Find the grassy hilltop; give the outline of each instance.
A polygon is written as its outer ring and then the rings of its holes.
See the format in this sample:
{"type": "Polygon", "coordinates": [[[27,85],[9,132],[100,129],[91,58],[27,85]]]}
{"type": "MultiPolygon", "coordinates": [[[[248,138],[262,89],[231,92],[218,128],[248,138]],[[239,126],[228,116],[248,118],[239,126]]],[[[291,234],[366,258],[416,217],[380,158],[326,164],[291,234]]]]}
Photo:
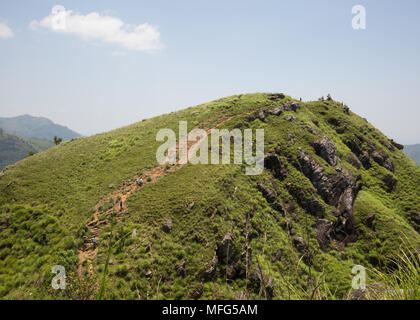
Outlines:
{"type": "MultiPolygon", "coordinates": [[[[10,166],[0,173],[0,297],[25,299],[84,298],[124,299],[273,299],[346,298],[351,290],[352,266],[361,265],[367,268],[368,283],[384,282],[378,272],[388,273],[399,267],[392,261],[401,251],[420,248],[420,168],[403,153],[399,144],[389,139],[364,119],[351,112],[344,104],[328,99],[303,103],[281,94],[259,93],[233,96],[139,122],[110,132],[66,142],[10,166]],[[156,141],[156,133],[163,128],[171,128],[178,134],[178,122],[188,120],[188,128],[265,129],[265,171],[259,176],[245,176],[245,165],[190,165],[159,166],[155,158],[156,150],[162,143],[156,141]],[[52,268],[56,263],[67,267],[69,288],[64,292],[51,290],[52,268]],[[99,238],[98,250],[83,242],[83,236],[99,238]],[[141,176],[145,180],[144,187],[136,188],[134,179],[141,176]],[[118,210],[120,198],[125,203],[122,212],[118,210]]],[[[419,277],[411,279],[418,286],[419,277]]]]}

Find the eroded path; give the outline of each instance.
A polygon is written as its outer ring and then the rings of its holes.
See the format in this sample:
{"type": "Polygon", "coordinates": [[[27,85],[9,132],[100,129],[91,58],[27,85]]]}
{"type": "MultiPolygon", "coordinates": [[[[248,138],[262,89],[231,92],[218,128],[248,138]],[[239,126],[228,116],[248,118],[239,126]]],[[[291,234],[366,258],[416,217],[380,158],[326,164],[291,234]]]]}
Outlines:
{"type": "MultiPolygon", "coordinates": [[[[119,189],[103,197],[96,205],[92,220],[86,225],[91,234],[91,239],[95,237],[98,244],[100,240],[100,230],[109,223],[109,219],[101,219],[101,217],[108,215],[108,216],[113,212],[118,216],[123,215],[126,210],[126,201],[131,194],[138,189],[142,188],[146,185],[157,181],[168,173],[173,172],[182,168],[185,161],[178,160],[176,164],[167,169],[167,164],[159,165],[147,171],[143,172],[142,176],[134,177],[129,183],[124,185],[119,189]],[[100,208],[112,199],[114,199],[115,203],[112,208],[105,211],[101,211],[100,208]],[[134,181],[143,177],[143,186],[138,186],[134,181]],[[121,211],[120,207],[120,201],[124,203],[121,211]],[[119,202],[115,200],[120,199],[119,202]]],[[[98,246],[95,246],[91,240],[90,240],[85,242],[78,255],[79,259],[78,270],[79,276],[83,276],[83,268],[86,260],[89,274],[94,272],[93,263],[97,256],[98,250],[98,246]]],[[[212,129],[204,128],[205,132],[206,132],[205,137],[202,137],[202,141],[212,132],[210,131],[224,124],[232,119],[241,115],[240,113],[236,115],[227,117],[220,117],[221,121],[216,124],[212,129]]],[[[198,149],[199,145],[196,141],[187,141],[188,154],[193,153],[198,149]]],[[[177,142],[176,149],[177,159],[178,157],[180,142],[177,142]]],[[[251,114],[263,108],[259,108],[246,113],[244,114],[251,114]]],[[[205,122],[203,126],[207,126],[205,122]]]]}

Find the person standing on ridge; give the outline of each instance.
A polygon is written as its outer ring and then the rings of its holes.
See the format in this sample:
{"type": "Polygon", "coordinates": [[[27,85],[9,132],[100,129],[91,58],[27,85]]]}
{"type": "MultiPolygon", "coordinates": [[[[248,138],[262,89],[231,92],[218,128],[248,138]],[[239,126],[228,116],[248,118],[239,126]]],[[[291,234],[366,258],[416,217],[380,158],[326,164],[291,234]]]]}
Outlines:
{"type": "Polygon", "coordinates": [[[123,201],[120,201],[120,211],[122,211],[123,207],[123,201]]]}

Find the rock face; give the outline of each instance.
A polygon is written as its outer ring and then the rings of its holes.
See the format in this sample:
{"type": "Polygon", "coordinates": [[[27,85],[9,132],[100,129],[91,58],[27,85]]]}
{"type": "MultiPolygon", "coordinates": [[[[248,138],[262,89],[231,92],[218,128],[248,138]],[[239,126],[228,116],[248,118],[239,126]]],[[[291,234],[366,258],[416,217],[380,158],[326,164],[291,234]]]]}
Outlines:
{"type": "Polygon", "coordinates": [[[275,152],[271,152],[273,153],[268,153],[264,158],[264,167],[267,169],[271,170],[272,173],[275,178],[280,179],[284,179],[287,175],[287,171],[282,165],[278,156],[275,152]]]}
{"type": "Polygon", "coordinates": [[[356,233],[354,226],[353,209],[353,204],[357,193],[356,184],[356,180],[350,172],[344,167],[340,167],[336,168],[336,173],[327,175],[323,167],[316,162],[311,156],[302,150],[298,156],[298,160],[305,176],[312,182],[318,193],[326,203],[335,207],[338,209],[338,221],[334,227],[334,234],[336,239],[345,243],[355,241],[357,240],[356,233]]]}
{"type": "Polygon", "coordinates": [[[229,232],[225,235],[223,239],[219,245],[216,252],[217,252],[217,256],[222,262],[227,263],[232,262],[232,259],[234,255],[233,242],[233,234],[229,232]]]}
{"type": "Polygon", "coordinates": [[[258,268],[255,268],[250,274],[250,285],[256,288],[262,288],[265,293],[267,300],[272,300],[274,296],[274,278],[270,276],[267,278],[263,271],[258,268]]]}
{"type": "Polygon", "coordinates": [[[257,186],[258,190],[262,193],[263,196],[267,201],[273,209],[281,213],[285,212],[284,211],[282,205],[278,202],[277,198],[277,194],[269,188],[262,182],[259,182],[257,186]]]}
{"type": "Polygon", "coordinates": [[[332,238],[333,224],[334,223],[326,219],[318,219],[316,223],[316,237],[321,249],[325,252],[327,251],[332,238]]]}
{"type": "Polygon", "coordinates": [[[265,199],[270,203],[272,203],[276,201],[277,197],[275,193],[271,190],[262,182],[260,182],[257,186],[260,191],[265,199]]]}
{"type": "Polygon", "coordinates": [[[321,139],[314,142],[314,147],[316,154],[320,156],[331,165],[334,166],[337,164],[337,151],[335,143],[327,136],[325,136],[321,138],[321,139]]]}
{"type": "Polygon", "coordinates": [[[392,172],[394,171],[394,167],[392,162],[390,158],[384,153],[376,151],[373,151],[371,155],[372,159],[380,165],[392,172]]]}
{"type": "Polygon", "coordinates": [[[297,250],[297,251],[303,255],[303,261],[308,265],[310,265],[312,261],[312,256],[308,249],[309,249],[309,246],[307,242],[301,237],[297,237],[293,239],[293,243],[297,250]]]}
{"type": "Polygon", "coordinates": [[[275,100],[284,99],[285,97],[286,96],[282,93],[278,93],[280,94],[272,94],[267,97],[270,100],[275,100]]]}
{"type": "Polygon", "coordinates": [[[218,260],[217,255],[214,255],[214,256],[210,262],[207,266],[200,274],[200,278],[201,278],[205,281],[210,281],[213,277],[215,275],[218,262],[218,260]]]}
{"type": "Polygon", "coordinates": [[[293,122],[296,122],[296,118],[292,116],[290,116],[290,115],[285,118],[287,121],[293,122]]]}
{"type": "Polygon", "coordinates": [[[352,153],[348,156],[347,160],[349,163],[357,169],[360,169],[361,167],[361,163],[357,157],[352,153]]]}
{"type": "Polygon", "coordinates": [[[397,149],[402,150],[404,149],[404,146],[392,140],[391,141],[392,145],[396,147],[397,149]]]}
{"type": "Polygon", "coordinates": [[[367,151],[364,151],[360,156],[360,161],[366,169],[369,169],[371,165],[370,161],[370,157],[367,151]]]}
{"type": "Polygon", "coordinates": [[[314,135],[317,135],[318,133],[318,131],[314,129],[313,128],[313,127],[308,124],[304,124],[303,127],[309,132],[314,135]]]}
{"type": "Polygon", "coordinates": [[[267,114],[270,115],[278,116],[282,114],[282,110],[276,107],[277,108],[275,108],[271,110],[266,111],[267,114]]]}
{"type": "Polygon", "coordinates": [[[296,112],[298,108],[299,109],[300,108],[300,104],[297,102],[295,101],[283,106],[284,110],[287,111],[292,111],[296,112]]]}
{"type": "Polygon", "coordinates": [[[382,180],[384,182],[385,186],[385,190],[388,192],[392,192],[394,189],[397,183],[397,181],[393,176],[392,174],[388,174],[384,176],[382,180]]]}

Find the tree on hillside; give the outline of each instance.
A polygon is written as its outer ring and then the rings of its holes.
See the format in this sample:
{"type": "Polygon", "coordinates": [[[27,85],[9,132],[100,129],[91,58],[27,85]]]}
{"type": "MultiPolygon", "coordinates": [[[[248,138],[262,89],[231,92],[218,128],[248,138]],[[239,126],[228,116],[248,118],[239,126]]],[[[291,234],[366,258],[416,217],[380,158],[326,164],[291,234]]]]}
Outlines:
{"type": "Polygon", "coordinates": [[[60,138],[56,136],[54,136],[54,142],[57,146],[58,145],[62,142],[62,138],[60,138]]]}

